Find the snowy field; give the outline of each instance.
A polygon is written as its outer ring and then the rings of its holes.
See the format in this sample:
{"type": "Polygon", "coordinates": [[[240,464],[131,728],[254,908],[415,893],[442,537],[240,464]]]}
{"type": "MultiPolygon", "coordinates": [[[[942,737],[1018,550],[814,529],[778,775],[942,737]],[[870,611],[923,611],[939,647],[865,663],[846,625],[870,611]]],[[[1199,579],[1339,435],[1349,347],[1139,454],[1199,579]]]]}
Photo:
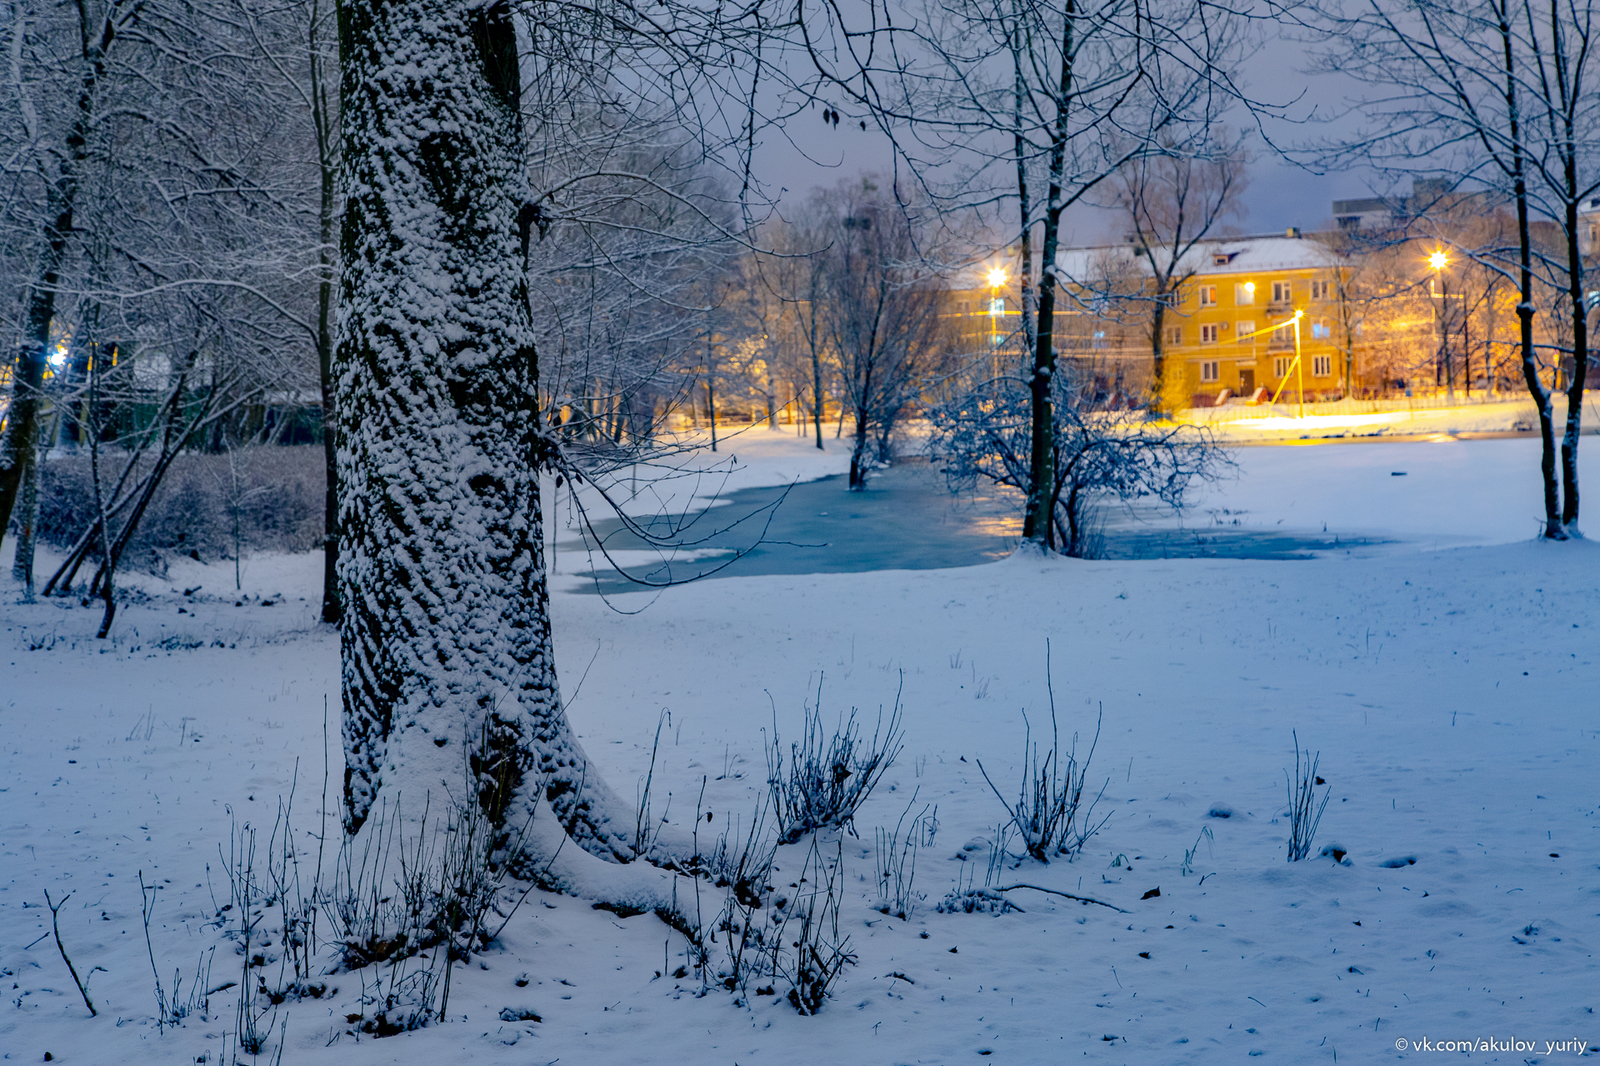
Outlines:
{"type": "MultiPolygon", "coordinates": [[[[1212,489],[1188,519],[1393,537],[1389,551],[1293,562],[1194,560],[1095,562],[1020,557],[966,569],[732,578],[608,600],[585,594],[565,564],[553,581],[557,650],[574,725],[607,778],[626,796],[646,773],[661,712],[670,711],[653,775],[657,809],[679,823],[706,809],[715,828],[748,816],[764,786],[763,744],[774,723],[790,738],[819,686],[825,715],[891,706],[902,683],[906,746],[842,843],[850,886],[840,924],[858,958],[817,1017],[800,1017],[780,995],[737,1006],[731,993],[670,975],[686,962],[684,939],[652,915],[619,918],[577,899],[532,892],[494,947],[455,972],[447,1023],[384,1040],[348,1034],[344,1016],[359,1011],[360,976],[332,974],[328,996],[283,1005],[261,1061],[291,1063],[1139,1063],[1436,1061],[1439,1041],[1493,1041],[1469,1062],[1559,1062],[1600,1054],[1600,669],[1600,546],[1537,544],[1536,441],[1239,449],[1240,479],[1212,489]],[[1023,757],[1024,720],[1047,722],[1046,639],[1061,726],[1086,742],[1104,713],[1091,770],[1108,822],[1074,862],[1020,862],[998,877],[1097,898],[1118,910],[1021,889],[1010,914],[940,913],[935,907],[957,884],[980,884],[1002,809],[976,765],[1013,793],[1023,757]],[[904,922],[875,910],[874,829],[937,805],[937,833],[916,859],[917,908],[904,922]],[[1285,771],[1294,761],[1292,733],[1317,752],[1331,796],[1314,850],[1336,843],[1347,858],[1286,863],[1285,771]],[[504,1009],[537,1013],[541,1021],[502,1022],[504,1009]]],[[[247,820],[265,837],[293,783],[297,834],[311,856],[327,758],[338,759],[338,638],[317,622],[319,557],[249,559],[237,594],[230,562],[137,581],[110,641],[93,640],[98,609],[18,602],[7,548],[0,567],[0,901],[0,1057],[33,1062],[163,1064],[225,1061],[239,989],[216,991],[205,1014],[158,1033],[150,953],[167,985],[217,944],[208,987],[237,980],[241,962],[216,928],[230,829],[247,820]],[[53,942],[45,891],[58,903],[62,941],[100,1008],[91,1020],[53,942]],[[140,875],[157,888],[146,949],[140,875]]],[[[760,430],[724,446],[741,460],[736,488],[839,472],[845,459],[760,430]]],[[[777,883],[798,877],[804,844],[779,852],[777,883]]]]}

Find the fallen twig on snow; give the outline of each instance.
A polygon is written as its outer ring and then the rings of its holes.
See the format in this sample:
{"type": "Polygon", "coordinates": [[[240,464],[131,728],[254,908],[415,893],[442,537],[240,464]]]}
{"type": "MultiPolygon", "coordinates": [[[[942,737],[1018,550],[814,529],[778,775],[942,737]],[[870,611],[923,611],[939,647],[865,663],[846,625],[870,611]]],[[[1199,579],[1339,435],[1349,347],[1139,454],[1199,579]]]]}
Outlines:
{"type": "Polygon", "coordinates": [[[994,888],[990,891],[1002,893],[1018,889],[1030,889],[1071,899],[1086,903],[1091,903],[1107,907],[1122,913],[1131,913],[1126,910],[1104,901],[1090,897],[1078,895],[1062,891],[1024,883],[1020,883],[1012,886],[994,888]]]}

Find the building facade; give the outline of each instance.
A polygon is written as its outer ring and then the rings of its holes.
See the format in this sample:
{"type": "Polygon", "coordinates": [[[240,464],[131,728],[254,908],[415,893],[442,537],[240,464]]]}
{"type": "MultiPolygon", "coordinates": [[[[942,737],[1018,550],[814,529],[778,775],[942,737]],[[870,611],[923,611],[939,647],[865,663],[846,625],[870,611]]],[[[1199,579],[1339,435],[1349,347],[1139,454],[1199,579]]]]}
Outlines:
{"type": "Polygon", "coordinates": [[[1160,354],[1164,393],[1181,404],[1207,406],[1238,396],[1261,403],[1272,398],[1312,400],[1347,395],[1354,389],[1357,367],[1341,303],[1347,273],[1330,245],[1292,230],[1285,234],[1235,237],[1203,241],[1179,259],[1167,276],[1176,284],[1165,294],[1159,293],[1144,251],[1131,241],[1121,245],[1065,250],[1059,262],[1075,303],[1094,309],[1097,298],[1104,303],[1102,318],[1124,320],[1129,329],[1144,331],[1139,341],[1151,366],[1160,354]],[[1162,300],[1159,337],[1154,335],[1156,300],[1162,300]]]}

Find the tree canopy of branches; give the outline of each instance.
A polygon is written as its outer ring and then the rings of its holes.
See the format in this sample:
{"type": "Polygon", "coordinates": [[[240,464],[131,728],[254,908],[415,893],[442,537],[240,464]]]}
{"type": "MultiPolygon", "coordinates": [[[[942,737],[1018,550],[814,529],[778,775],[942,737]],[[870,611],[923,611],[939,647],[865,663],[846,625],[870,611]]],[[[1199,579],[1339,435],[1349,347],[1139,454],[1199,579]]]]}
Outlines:
{"type": "Polygon", "coordinates": [[[1050,502],[1056,495],[1052,432],[1056,347],[1053,334],[1059,289],[1057,258],[1064,214],[1138,157],[1159,151],[1163,134],[1189,124],[1202,127],[1241,95],[1231,81],[1232,64],[1247,50],[1240,21],[1221,9],[1188,0],[1077,0],[1064,4],[1031,0],[931,0],[915,20],[896,19],[886,6],[874,5],[871,25],[854,26],[837,13],[802,32],[826,83],[872,115],[895,139],[896,150],[933,201],[947,207],[1015,205],[1015,225],[1005,227],[1019,243],[1025,338],[1030,366],[1020,369],[1030,383],[1033,429],[1023,535],[1043,548],[1051,539],[1050,502]],[[960,173],[953,183],[938,175],[960,173]]]}
{"type": "MultiPolygon", "coordinates": [[[[1077,557],[1096,554],[1094,509],[1109,500],[1126,501],[1150,497],[1179,508],[1194,480],[1211,480],[1227,466],[1227,459],[1200,428],[1148,421],[1139,409],[1109,409],[1094,402],[1093,384],[1066,368],[1054,377],[1053,420],[1049,444],[1058,475],[1050,504],[1046,547],[1077,557]]],[[[929,413],[933,431],[929,446],[953,487],[967,487],[980,480],[1024,491],[1031,475],[1032,425],[1030,396],[1015,377],[1003,376],[975,383],[929,413]]]]}
{"type": "MultiPolygon", "coordinates": [[[[1593,89],[1594,11],[1588,0],[1557,0],[1544,9],[1527,0],[1480,0],[1462,5],[1431,0],[1398,0],[1349,12],[1330,4],[1308,7],[1307,22],[1321,35],[1323,64],[1369,86],[1359,105],[1371,124],[1370,131],[1326,147],[1324,161],[1362,160],[1388,171],[1433,178],[1445,206],[1473,191],[1512,205],[1517,219],[1515,246],[1499,242],[1456,250],[1500,271],[1517,284],[1522,376],[1539,414],[1545,538],[1562,540],[1578,516],[1577,446],[1589,354],[1577,204],[1600,187],[1600,112],[1593,89]],[[1554,359],[1543,356],[1535,338],[1536,277],[1542,270],[1565,296],[1562,311],[1571,323],[1554,359]],[[1566,424],[1560,448],[1562,475],[1558,485],[1550,373],[1559,373],[1562,355],[1569,356],[1566,424]],[[1540,216],[1557,221],[1564,246],[1546,255],[1532,232],[1540,216]]],[[[1425,226],[1430,212],[1415,212],[1425,226]]]]}

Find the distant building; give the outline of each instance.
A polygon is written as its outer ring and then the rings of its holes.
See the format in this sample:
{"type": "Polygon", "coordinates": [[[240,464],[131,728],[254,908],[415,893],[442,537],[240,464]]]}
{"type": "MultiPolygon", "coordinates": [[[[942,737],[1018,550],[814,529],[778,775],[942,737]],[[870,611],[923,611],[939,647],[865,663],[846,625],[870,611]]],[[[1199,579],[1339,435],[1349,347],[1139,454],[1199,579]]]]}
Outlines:
{"type": "MultiPolygon", "coordinates": [[[[1166,299],[1160,340],[1166,391],[1200,407],[1234,397],[1266,399],[1284,387],[1296,399],[1302,386],[1307,398],[1346,394],[1351,369],[1335,341],[1341,261],[1326,244],[1292,230],[1285,234],[1227,237],[1202,242],[1178,261],[1173,277],[1184,279],[1166,299]],[[1300,365],[1295,365],[1297,315],[1300,365]]],[[[1152,336],[1154,284],[1147,259],[1135,243],[1063,250],[1059,258],[1061,273],[1077,304],[1091,306],[1102,293],[1137,337],[1146,365],[1155,360],[1152,336]]]]}

